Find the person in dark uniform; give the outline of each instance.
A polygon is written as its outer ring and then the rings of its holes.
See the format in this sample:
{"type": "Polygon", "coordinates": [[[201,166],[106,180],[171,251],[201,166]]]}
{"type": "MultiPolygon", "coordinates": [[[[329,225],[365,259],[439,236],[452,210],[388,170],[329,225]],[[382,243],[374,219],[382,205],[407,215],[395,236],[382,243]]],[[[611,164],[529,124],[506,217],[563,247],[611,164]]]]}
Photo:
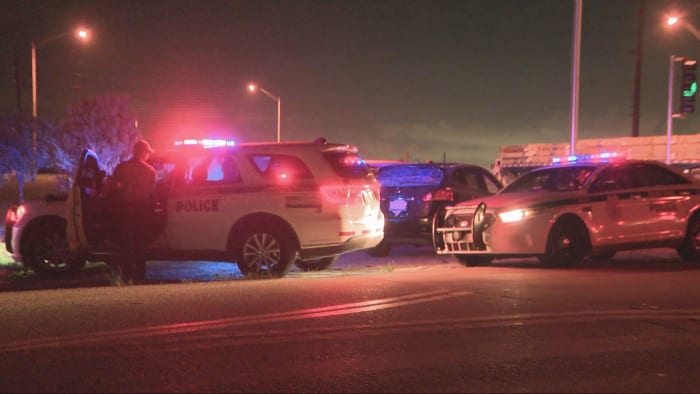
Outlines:
{"type": "Polygon", "coordinates": [[[131,159],[121,163],[116,168],[112,177],[116,194],[115,198],[117,241],[120,248],[119,264],[123,278],[128,281],[139,282],[145,280],[146,253],[148,233],[148,228],[153,211],[156,171],[147,161],[153,150],[146,140],[140,139],[135,143],[131,159]]]}

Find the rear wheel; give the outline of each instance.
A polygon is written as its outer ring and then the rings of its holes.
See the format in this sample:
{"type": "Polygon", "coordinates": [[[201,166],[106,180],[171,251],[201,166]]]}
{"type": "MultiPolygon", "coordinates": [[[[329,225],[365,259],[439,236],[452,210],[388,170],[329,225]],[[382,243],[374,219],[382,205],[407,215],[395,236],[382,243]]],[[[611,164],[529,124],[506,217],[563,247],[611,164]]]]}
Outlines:
{"type": "Polygon", "coordinates": [[[391,248],[391,244],[384,240],[382,240],[379,244],[372,248],[368,249],[368,254],[373,257],[385,257],[389,255],[391,248]]]}
{"type": "Polygon", "coordinates": [[[295,259],[297,252],[291,236],[280,230],[275,228],[265,228],[264,226],[253,225],[242,234],[240,246],[238,252],[237,264],[241,272],[246,275],[253,274],[266,274],[278,277],[284,276],[289,270],[295,259]]]}
{"type": "Polygon", "coordinates": [[[463,265],[468,267],[488,265],[493,261],[493,258],[489,256],[477,255],[472,255],[456,254],[455,257],[457,261],[463,265]]]}
{"type": "Polygon", "coordinates": [[[38,276],[54,277],[72,274],[84,267],[86,259],[75,254],[69,251],[66,233],[66,221],[56,218],[35,224],[26,230],[23,236],[22,245],[22,258],[25,264],[33,269],[38,276]]]}
{"type": "Polygon", "coordinates": [[[700,262],[700,216],[694,216],[690,221],[688,225],[684,243],[677,251],[681,258],[686,262],[700,262]]]}
{"type": "Polygon", "coordinates": [[[589,248],[588,234],[585,227],[579,221],[569,218],[565,218],[555,223],[550,232],[547,243],[545,255],[538,257],[542,263],[548,266],[568,266],[580,263],[586,255],[589,248]]]}
{"type": "Polygon", "coordinates": [[[309,260],[305,260],[297,259],[294,264],[301,270],[306,272],[317,271],[325,270],[339,260],[339,254],[334,256],[326,257],[315,259],[309,260]]]}

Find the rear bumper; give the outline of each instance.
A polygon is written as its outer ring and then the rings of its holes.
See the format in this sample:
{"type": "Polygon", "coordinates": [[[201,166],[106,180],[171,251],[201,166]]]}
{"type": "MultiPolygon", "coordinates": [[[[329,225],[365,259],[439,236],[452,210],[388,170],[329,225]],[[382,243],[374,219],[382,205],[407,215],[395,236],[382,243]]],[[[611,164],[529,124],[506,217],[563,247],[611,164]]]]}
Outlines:
{"type": "Polygon", "coordinates": [[[337,255],[371,248],[379,244],[383,238],[383,232],[378,232],[374,234],[353,237],[341,244],[318,247],[311,248],[307,248],[300,250],[300,255],[302,260],[306,260],[337,255]]]}
{"type": "Polygon", "coordinates": [[[432,245],[432,219],[428,218],[421,218],[410,221],[385,221],[384,234],[384,240],[389,243],[398,244],[432,245]]]}

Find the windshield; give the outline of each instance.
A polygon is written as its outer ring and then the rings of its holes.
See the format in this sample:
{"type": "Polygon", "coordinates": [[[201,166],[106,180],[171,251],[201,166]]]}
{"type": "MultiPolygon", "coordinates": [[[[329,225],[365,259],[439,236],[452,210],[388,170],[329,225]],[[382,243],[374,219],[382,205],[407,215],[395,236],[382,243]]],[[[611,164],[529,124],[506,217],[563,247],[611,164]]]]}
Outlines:
{"type": "Polygon", "coordinates": [[[398,165],[383,167],[379,172],[377,178],[382,186],[397,187],[424,186],[431,186],[440,185],[444,177],[443,171],[439,168],[433,166],[419,165],[398,165]]]}
{"type": "Polygon", "coordinates": [[[510,193],[528,191],[538,191],[542,190],[551,191],[571,191],[581,189],[586,181],[597,167],[593,166],[572,166],[570,167],[556,167],[534,170],[525,174],[518,178],[500,192],[503,193],[510,193]]]}

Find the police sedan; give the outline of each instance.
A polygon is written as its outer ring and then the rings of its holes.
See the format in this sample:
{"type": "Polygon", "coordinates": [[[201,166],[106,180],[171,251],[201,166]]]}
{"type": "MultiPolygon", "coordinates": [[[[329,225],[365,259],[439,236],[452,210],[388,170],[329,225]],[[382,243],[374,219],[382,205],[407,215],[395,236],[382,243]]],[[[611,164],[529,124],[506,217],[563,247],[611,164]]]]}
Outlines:
{"type": "Polygon", "coordinates": [[[537,256],[545,265],[568,265],[577,263],[586,258],[610,258],[618,251],[636,249],[666,247],[674,248],[685,261],[700,261],[700,181],[662,163],[651,161],[624,160],[608,155],[601,155],[586,162],[574,157],[532,171],[520,177],[495,195],[465,202],[449,208],[434,221],[434,245],[438,254],[452,254],[463,264],[469,266],[487,264],[496,258],[537,256]]]}

